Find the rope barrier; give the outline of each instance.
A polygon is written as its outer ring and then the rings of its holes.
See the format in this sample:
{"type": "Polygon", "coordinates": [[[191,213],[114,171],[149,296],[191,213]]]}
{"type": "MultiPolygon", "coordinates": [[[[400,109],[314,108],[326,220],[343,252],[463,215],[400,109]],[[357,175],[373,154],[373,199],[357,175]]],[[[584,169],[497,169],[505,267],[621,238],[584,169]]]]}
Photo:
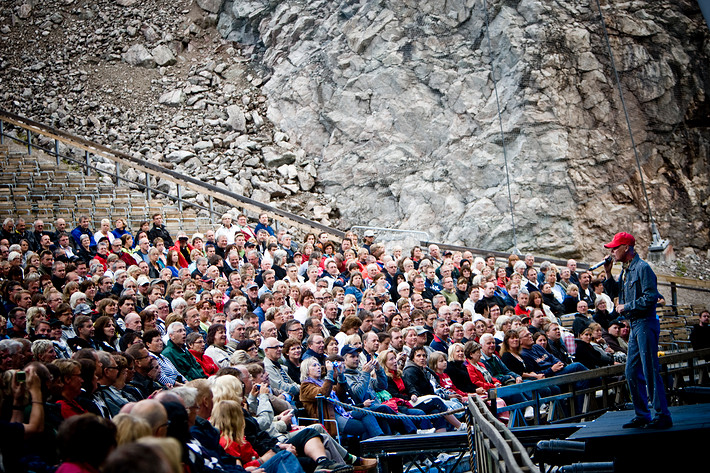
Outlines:
{"type": "Polygon", "coordinates": [[[373,415],[373,416],[391,419],[399,419],[406,418],[416,420],[429,420],[463,412],[467,409],[464,407],[453,409],[439,413],[422,415],[392,414],[379,412],[368,409],[346,404],[342,402],[328,397],[324,399],[333,404],[339,405],[347,410],[359,411],[373,415]]]}

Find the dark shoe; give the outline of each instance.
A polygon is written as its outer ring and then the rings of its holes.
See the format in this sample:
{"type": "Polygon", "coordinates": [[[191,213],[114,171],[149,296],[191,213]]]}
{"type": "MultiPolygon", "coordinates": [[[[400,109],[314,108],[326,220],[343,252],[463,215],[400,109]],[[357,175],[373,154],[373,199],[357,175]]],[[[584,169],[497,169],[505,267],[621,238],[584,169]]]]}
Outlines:
{"type": "Polygon", "coordinates": [[[352,465],[341,464],[331,460],[325,460],[317,465],[315,469],[314,473],[352,473],[354,469],[352,465]]]}
{"type": "Polygon", "coordinates": [[[622,428],[642,428],[646,427],[649,423],[650,422],[646,419],[642,417],[634,417],[630,422],[623,424],[622,428]]]}
{"type": "Polygon", "coordinates": [[[647,424],[646,429],[654,429],[659,430],[668,429],[672,427],[673,425],[671,417],[663,415],[656,417],[647,424]]]}
{"type": "Polygon", "coordinates": [[[376,470],[378,464],[377,459],[371,458],[360,458],[356,464],[354,465],[354,469],[355,473],[360,473],[371,472],[376,470]]]}

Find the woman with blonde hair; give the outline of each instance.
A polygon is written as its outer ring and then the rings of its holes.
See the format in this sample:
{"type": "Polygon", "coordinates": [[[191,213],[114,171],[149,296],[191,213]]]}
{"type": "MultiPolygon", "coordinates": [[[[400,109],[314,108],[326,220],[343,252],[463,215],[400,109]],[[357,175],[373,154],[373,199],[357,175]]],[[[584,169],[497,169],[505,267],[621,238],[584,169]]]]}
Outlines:
{"type": "MultiPolygon", "coordinates": [[[[215,400],[210,421],[220,432],[220,444],[228,454],[236,458],[241,465],[245,467],[259,467],[261,463],[259,456],[248,441],[245,438],[244,432],[245,428],[245,423],[242,404],[238,401],[225,399],[219,401],[215,396],[215,400]]],[[[222,376],[217,379],[226,378],[234,378],[231,376],[222,376]]]]}
{"type": "Polygon", "coordinates": [[[76,281],[72,281],[68,283],[64,286],[63,293],[63,301],[69,304],[71,297],[74,293],[79,291],[79,283],[75,282],[76,281]]]}
{"type": "Polygon", "coordinates": [[[218,401],[224,400],[237,401],[241,405],[243,397],[243,385],[241,381],[234,376],[229,375],[217,376],[212,383],[211,389],[213,396],[213,401],[216,405],[218,401]]]}
{"type": "MultiPolygon", "coordinates": [[[[281,471],[286,471],[296,473],[305,473],[294,454],[287,450],[282,450],[274,454],[274,450],[269,450],[260,457],[245,436],[246,424],[241,403],[229,400],[215,401],[210,421],[220,432],[220,445],[224,448],[225,452],[237,459],[237,463],[247,469],[261,468],[267,473],[277,473],[281,471]]],[[[308,435],[303,435],[304,445],[304,451],[308,444],[314,438],[319,438],[318,433],[313,430],[307,440],[308,435]]],[[[326,459],[323,464],[329,466],[331,462],[326,459]]],[[[312,429],[303,429],[307,431],[312,429]]]]}
{"type": "Polygon", "coordinates": [[[116,438],[118,446],[125,444],[134,442],[143,437],[147,437],[152,435],[153,431],[150,425],[145,419],[128,414],[118,414],[110,420],[116,425],[117,431],[116,438]]]}

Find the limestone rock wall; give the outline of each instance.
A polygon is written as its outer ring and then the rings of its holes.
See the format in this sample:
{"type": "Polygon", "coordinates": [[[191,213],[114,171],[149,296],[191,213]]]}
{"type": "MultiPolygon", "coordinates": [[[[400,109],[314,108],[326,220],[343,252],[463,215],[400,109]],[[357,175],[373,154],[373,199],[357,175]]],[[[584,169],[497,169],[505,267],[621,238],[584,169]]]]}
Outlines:
{"type": "MultiPolygon", "coordinates": [[[[356,224],[424,230],[435,240],[506,250],[513,248],[513,239],[505,164],[507,160],[519,248],[554,254],[595,256],[602,241],[620,229],[632,230],[644,244],[651,240],[646,204],[595,1],[481,0],[237,0],[222,2],[217,30],[227,39],[257,46],[263,66],[271,75],[262,88],[268,99],[268,118],[314,157],[319,187],[340,211],[340,228],[356,224]]],[[[708,29],[694,0],[601,2],[653,213],[663,236],[676,247],[708,248],[708,130],[694,125],[708,116],[708,29]]]]}

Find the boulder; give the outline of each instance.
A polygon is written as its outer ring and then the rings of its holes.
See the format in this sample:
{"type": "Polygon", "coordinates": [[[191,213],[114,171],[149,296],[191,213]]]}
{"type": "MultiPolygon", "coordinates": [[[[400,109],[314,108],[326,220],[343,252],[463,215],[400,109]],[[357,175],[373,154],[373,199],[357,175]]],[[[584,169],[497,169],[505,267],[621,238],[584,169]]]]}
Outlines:
{"type": "Polygon", "coordinates": [[[273,147],[266,147],[262,149],[262,153],[264,164],[268,167],[277,168],[283,165],[293,164],[296,160],[295,155],[291,152],[284,152],[280,150],[273,147]]]}
{"type": "Polygon", "coordinates": [[[225,123],[226,129],[242,132],[246,131],[246,118],[243,112],[239,106],[235,105],[227,106],[227,112],[228,118],[225,123]]]}
{"type": "Polygon", "coordinates": [[[159,103],[164,105],[176,107],[181,105],[185,100],[185,96],[184,92],[180,89],[176,90],[169,91],[161,95],[159,99],[159,103]]]}
{"type": "Polygon", "coordinates": [[[220,12],[225,0],[196,0],[197,5],[204,10],[208,12],[216,14],[220,12]]]}
{"type": "Polygon", "coordinates": [[[151,51],[152,56],[155,62],[159,66],[167,66],[175,64],[177,61],[171,50],[165,45],[159,45],[151,51]]]}
{"type": "Polygon", "coordinates": [[[149,68],[156,67],[156,63],[153,57],[144,45],[140,44],[135,44],[128,49],[122,56],[123,61],[132,66],[148,67],[149,68]]]}

